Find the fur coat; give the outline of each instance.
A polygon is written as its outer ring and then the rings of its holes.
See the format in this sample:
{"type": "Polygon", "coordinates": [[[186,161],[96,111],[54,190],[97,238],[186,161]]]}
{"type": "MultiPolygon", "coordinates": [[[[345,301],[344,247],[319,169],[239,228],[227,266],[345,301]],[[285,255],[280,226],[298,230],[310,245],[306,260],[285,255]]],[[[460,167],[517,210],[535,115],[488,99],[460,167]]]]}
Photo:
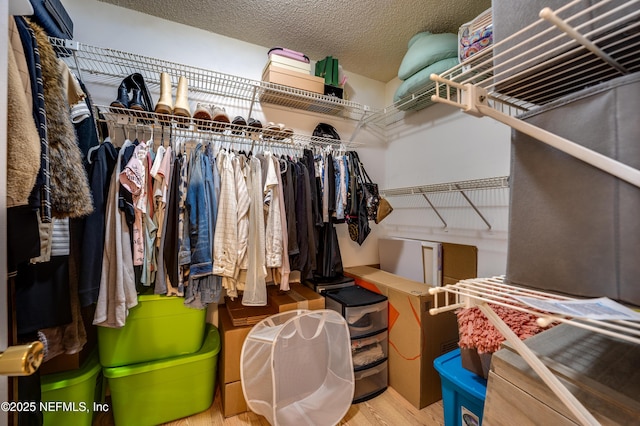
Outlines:
{"type": "Polygon", "coordinates": [[[83,163],[74,128],[71,120],[63,76],[59,71],[58,60],[45,31],[32,21],[30,24],[35,33],[40,53],[45,99],[50,165],[51,203],[53,216],[60,218],[69,217],[73,218],[87,215],[93,211],[93,203],[87,176],[83,163]]]}

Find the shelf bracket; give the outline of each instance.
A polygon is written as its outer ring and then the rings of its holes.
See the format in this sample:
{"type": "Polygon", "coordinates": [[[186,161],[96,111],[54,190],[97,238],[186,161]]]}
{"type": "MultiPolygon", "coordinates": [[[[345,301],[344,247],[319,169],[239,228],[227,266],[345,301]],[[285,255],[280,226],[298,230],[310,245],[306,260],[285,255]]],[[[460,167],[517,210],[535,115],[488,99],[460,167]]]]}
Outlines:
{"type": "Polygon", "coordinates": [[[252,90],[252,94],[251,99],[249,110],[247,117],[252,117],[253,108],[256,102],[257,92],[258,86],[256,85],[254,85],[252,90]]]}
{"type": "Polygon", "coordinates": [[[491,224],[488,221],[483,215],[472,201],[460,187],[460,186],[456,184],[455,186],[459,191],[460,193],[467,202],[484,222],[487,226],[490,231],[492,228],[491,224]]]}
{"type": "Polygon", "coordinates": [[[445,229],[446,227],[447,229],[448,225],[442,216],[430,200],[425,193],[423,193],[421,194],[433,210],[444,226],[445,229]]]}

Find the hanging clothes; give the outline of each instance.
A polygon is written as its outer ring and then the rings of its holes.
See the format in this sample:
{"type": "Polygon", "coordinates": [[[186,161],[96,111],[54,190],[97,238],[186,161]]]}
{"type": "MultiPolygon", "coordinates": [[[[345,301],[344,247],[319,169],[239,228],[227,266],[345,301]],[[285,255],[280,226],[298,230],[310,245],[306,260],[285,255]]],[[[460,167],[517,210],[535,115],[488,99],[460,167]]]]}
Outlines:
{"type": "MultiPolygon", "coordinates": [[[[110,185],[106,211],[105,234],[105,246],[103,256],[103,266],[100,287],[93,324],[108,327],[124,327],[129,310],[138,304],[135,277],[133,266],[133,258],[131,250],[131,239],[126,222],[125,214],[117,207],[119,203],[119,173],[113,173],[112,180],[110,185]]],[[[122,161],[122,155],[119,155],[114,169],[119,171],[122,161]]],[[[122,154],[132,142],[126,140],[120,152],[122,154]]]]}
{"type": "Polygon", "coordinates": [[[290,270],[288,242],[288,226],[287,217],[285,209],[284,189],[283,185],[282,174],[286,172],[286,168],[283,172],[281,169],[281,164],[287,165],[286,160],[282,160],[282,164],[275,156],[272,160],[277,171],[278,191],[276,198],[278,200],[281,226],[282,244],[282,260],[281,265],[278,269],[278,274],[274,273],[274,280],[280,280],[280,291],[288,291],[290,288],[289,284],[290,274],[290,270]]]}
{"type": "Polygon", "coordinates": [[[262,172],[260,160],[253,156],[249,160],[249,173],[247,181],[247,186],[251,200],[249,230],[248,263],[247,277],[243,295],[242,304],[249,306],[263,306],[267,303],[266,280],[267,272],[265,266],[265,233],[264,214],[262,209],[264,197],[262,181],[262,172]]]}

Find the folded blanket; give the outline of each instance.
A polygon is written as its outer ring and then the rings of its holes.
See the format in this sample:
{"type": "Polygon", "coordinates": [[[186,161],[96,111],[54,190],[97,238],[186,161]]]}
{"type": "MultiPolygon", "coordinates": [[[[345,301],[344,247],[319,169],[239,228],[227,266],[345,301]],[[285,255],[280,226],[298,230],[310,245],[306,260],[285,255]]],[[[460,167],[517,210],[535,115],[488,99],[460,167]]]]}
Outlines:
{"type": "MultiPolygon", "coordinates": [[[[459,63],[457,57],[440,60],[424,68],[403,82],[398,88],[394,96],[394,104],[404,99],[408,99],[410,95],[420,92],[429,86],[434,84],[430,79],[431,73],[439,74],[453,67],[459,63]]],[[[401,109],[410,109],[413,104],[406,104],[404,103],[398,106],[401,109]]]]}

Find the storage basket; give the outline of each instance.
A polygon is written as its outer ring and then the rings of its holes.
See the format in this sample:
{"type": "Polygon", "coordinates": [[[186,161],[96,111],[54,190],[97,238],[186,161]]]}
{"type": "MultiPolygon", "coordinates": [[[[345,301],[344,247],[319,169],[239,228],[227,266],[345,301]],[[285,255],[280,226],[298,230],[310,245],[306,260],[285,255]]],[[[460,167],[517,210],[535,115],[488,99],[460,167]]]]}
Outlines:
{"type": "Polygon", "coordinates": [[[349,409],[354,395],[354,374],[351,354],[349,330],[343,317],[333,310],[295,310],[274,315],[255,325],[244,342],[241,354],[241,376],[243,392],[249,408],[256,413],[264,416],[273,425],[333,425],[338,423],[349,409]]]}

